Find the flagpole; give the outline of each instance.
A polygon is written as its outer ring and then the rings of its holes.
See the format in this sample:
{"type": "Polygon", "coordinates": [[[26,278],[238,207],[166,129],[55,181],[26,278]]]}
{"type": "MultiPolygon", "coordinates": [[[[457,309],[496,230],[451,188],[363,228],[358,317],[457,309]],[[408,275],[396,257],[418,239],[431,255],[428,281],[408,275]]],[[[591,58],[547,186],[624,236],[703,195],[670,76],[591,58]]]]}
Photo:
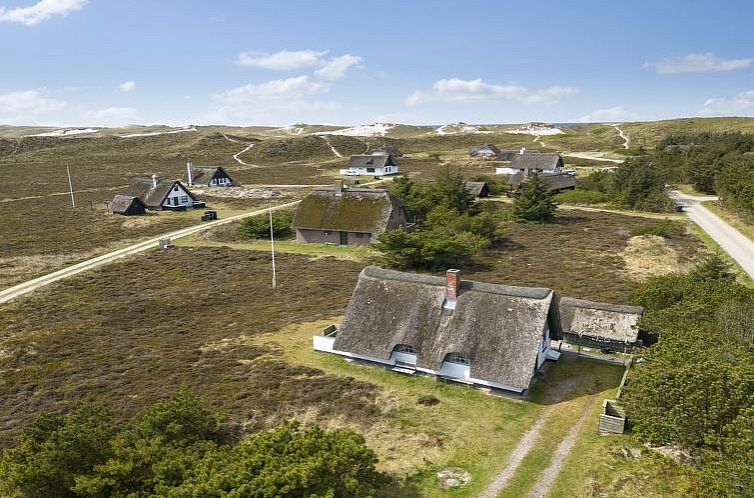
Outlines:
{"type": "Polygon", "coordinates": [[[71,197],[72,207],[75,208],[75,200],[72,185],[71,177],[70,173],[69,166],[66,166],[70,195],[71,197]]]}
{"type": "Polygon", "coordinates": [[[269,213],[270,236],[271,244],[272,266],[272,288],[276,290],[276,271],[275,258],[274,239],[274,235],[272,213],[272,205],[270,202],[269,213]]]}

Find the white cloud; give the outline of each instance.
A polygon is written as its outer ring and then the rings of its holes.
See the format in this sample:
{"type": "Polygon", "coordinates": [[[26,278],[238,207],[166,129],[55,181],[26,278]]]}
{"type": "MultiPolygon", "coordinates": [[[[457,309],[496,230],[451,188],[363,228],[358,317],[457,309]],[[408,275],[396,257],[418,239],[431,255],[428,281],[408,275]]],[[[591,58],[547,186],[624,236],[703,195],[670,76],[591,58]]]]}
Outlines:
{"type": "Polygon", "coordinates": [[[0,94],[0,117],[14,121],[20,117],[37,115],[57,111],[65,107],[66,103],[65,101],[45,97],[41,92],[34,90],[26,90],[0,94]]]}
{"type": "Polygon", "coordinates": [[[320,92],[324,90],[324,85],[320,83],[310,81],[309,76],[301,76],[284,79],[273,80],[259,84],[249,84],[239,87],[218,94],[212,95],[214,99],[224,104],[235,104],[264,103],[273,100],[277,101],[282,100],[295,100],[307,95],[320,92]]]}
{"type": "Polygon", "coordinates": [[[694,53],[678,57],[668,57],[663,59],[658,62],[645,62],[643,67],[654,69],[655,73],[662,74],[701,73],[719,72],[735,70],[750,67],[754,62],[754,58],[742,59],[721,59],[717,58],[710,51],[705,53],[694,53]]]}
{"type": "Polygon", "coordinates": [[[242,52],[237,58],[236,63],[241,66],[254,67],[276,70],[290,70],[308,67],[320,66],[323,64],[322,57],[328,53],[327,51],[304,50],[298,51],[290,51],[284,50],[272,54],[261,52],[242,52]]]}
{"type": "Polygon", "coordinates": [[[350,54],[346,54],[329,60],[319,69],[315,71],[315,75],[320,78],[328,80],[334,80],[343,78],[350,67],[357,65],[364,61],[361,57],[350,54]]]}
{"type": "Polygon", "coordinates": [[[101,109],[82,111],[82,117],[86,125],[119,126],[132,122],[136,118],[137,110],[129,107],[109,107],[101,109]]]}
{"type": "Polygon", "coordinates": [[[629,111],[620,106],[615,107],[595,110],[588,114],[577,119],[577,121],[584,122],[611,122],[634,121],[639,119],[638,115],[629,111]]]}
{"type": "Polygon", "coordinates": [[[136,87],[136,83],[133,81],[128,81],[121,83],[118,87],[121,92],[124,92],[129,93],[135,91],[136,87]]]}
{"type": "Polygon", "coordinates": [[[65,16],[72,12],[80,10],[88,3],[88,0],[42,0],[37,3],[28,7],[17,7],[9,10],[4,7],[0,7],[0,22],[14,22],[23,24],[27,26],[35,26],[55,16],[65,16]]]}
{"type": "Polygon", "coordinates": [[[485,83],[482,79],[466,80],[453,78],[436,81],[430,90],[424,91],[416,91],[406,99],[407,105],[412,106],[433,102],[471,103],[498,100],[509,100],[529,104],[552,104],[558,102],[561,98],[578,93],[576,88],[557,85],[540,90],[531,90],[519,85],[513,84],[498,85],[485,83]]]}
{"type": "Polygon", "coordinates": [[[697,114],[701,116],[740,116],[744,115],[749,116],[754,115],[754,90],[741,92],[732,98],[712,98],[705,101],[697,114]]]}

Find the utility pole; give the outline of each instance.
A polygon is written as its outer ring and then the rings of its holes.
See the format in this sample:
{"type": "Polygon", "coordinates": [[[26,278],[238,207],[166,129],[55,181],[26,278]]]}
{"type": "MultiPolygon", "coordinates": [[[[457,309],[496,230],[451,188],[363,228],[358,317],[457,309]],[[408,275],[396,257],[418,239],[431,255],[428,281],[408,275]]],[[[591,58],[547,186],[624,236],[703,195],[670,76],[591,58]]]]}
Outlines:
{"type": "Polygon", "coordinates": [[[73,191],[71,178],[69,166],[66,166],[68,180],[72,206],[74,208],[76,207],[75,202],[74,194],[73,191]]]}
{"type": "Polygon", "coordinates": [[[272,288],[276,290],[276,271],[275,258],[274,239],[274,235],[272,213],[272,203],[270,203],[269,212],[269,218],[270,234],[271,244],[272,266],[272,288]]]}

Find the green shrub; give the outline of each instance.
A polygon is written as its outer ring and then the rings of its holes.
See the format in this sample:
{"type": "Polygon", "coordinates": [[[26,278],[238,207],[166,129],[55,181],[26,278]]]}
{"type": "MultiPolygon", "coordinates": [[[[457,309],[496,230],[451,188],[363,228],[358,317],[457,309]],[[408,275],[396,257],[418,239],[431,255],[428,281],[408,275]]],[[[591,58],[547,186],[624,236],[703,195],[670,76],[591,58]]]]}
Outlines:
{"type": "MultiPolygon", "coordinates": [[[[270,239],[270,230],[269,215],[260,215],[262,216],[251,217],[243,220],[237,230],[237,234],[243,237],[254,239],[270,239]]],[[[281,211],[273,213],[272,221],[274,236],[282,238],[292,236],[292,230],[291,226],[294,214],[292,211],[281,211]]]]}
{"type": "Polygon", "coordinates": [[[635,236],[654,235],[669,239],[674,236],[683,235],[686,230],[685,224],[667,219],[666,219],[659,223],[648,225],[642,225],[631,230],[631,235],[635,236]]]}
{"type": "Polygon", "coordinates": [[[534,174],[522,184],[520,196],[516,197],[513,203],[513,220],[519,223],[532,222],[538,222],[542,223],[552,219],[557,208],[557,203],[553,200],[554,195],[542,182],[537,174],[534,174]]]}
{"type": "Polygon", "coordinates": [[[575,190],[564,191],[556,195],[555,199],[556,199],[558,203],[566,204],[589,205],[605,203],[609,201],[609,196],[602,192],[591,190],[577,189],[575,190]]]}

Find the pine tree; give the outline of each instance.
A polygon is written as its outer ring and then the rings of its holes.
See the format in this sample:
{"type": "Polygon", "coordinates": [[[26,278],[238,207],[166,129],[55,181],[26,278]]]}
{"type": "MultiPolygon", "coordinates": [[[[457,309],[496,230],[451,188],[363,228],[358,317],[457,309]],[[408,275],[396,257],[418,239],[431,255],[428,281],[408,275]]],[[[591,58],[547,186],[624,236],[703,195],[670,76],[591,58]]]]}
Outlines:
{"type": "Polygon", "coordinates": [[[553,219],[557,204],[553,198],[553,193],[548,190],[535,172],[527,181],[522,184],[520,195],[514,200],[513,207],[513,216],[515,221],[520,223],[527,222],[545,222],[553,219]]]}

